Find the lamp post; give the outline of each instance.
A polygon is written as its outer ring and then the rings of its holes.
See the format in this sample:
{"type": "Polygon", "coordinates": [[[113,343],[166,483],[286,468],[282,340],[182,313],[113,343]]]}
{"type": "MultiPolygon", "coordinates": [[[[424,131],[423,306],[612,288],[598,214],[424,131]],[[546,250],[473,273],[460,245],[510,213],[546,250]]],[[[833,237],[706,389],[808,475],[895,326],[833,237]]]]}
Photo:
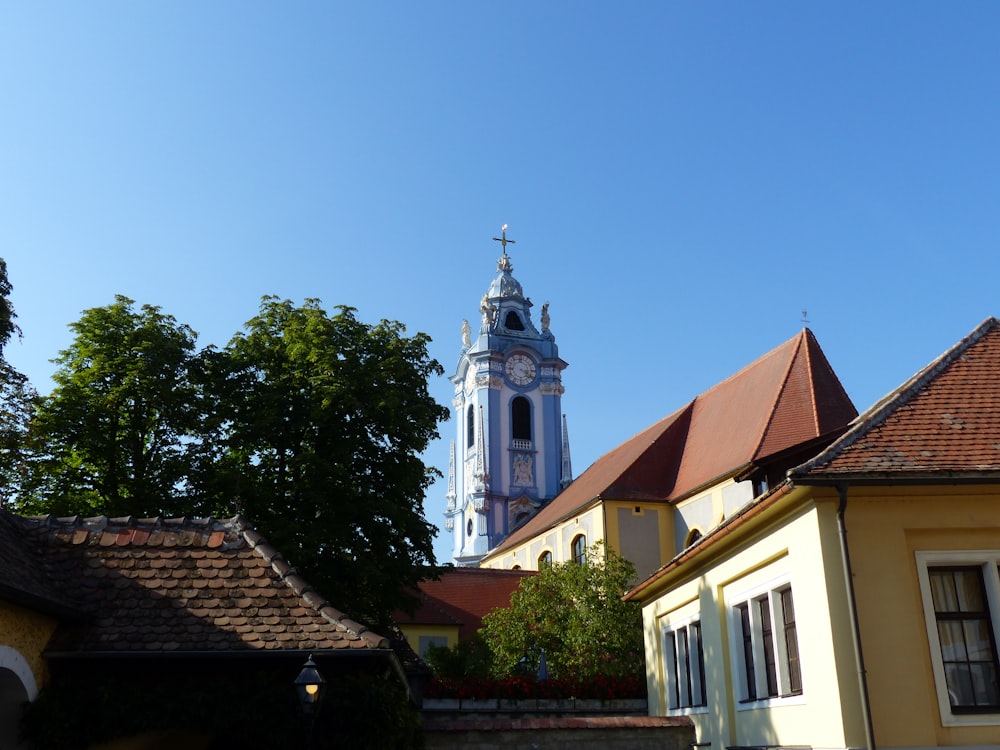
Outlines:
{"type": "Polygon", "coordinates": [[[312,735],[316,714],[327,682],[318,669],[310,654],[299,674],[294,681],[301,707],[306,718],[306,748],[312,748],[312,735]]]}

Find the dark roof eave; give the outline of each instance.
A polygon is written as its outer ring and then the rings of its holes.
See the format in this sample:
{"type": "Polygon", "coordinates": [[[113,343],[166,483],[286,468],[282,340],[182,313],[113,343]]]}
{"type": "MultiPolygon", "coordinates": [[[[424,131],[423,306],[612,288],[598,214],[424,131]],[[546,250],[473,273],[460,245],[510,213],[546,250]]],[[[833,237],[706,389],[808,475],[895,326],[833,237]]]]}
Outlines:
{"type": "Polygon", "coordinates": [[[845,484],[856,486],[897,486],[975,484],[989,484],[1000,483],[1000,470],[974,471],[959,471],[944,470],[940,471],[914,472],[909,473],[897,472],[884,472],[842,473],[789,475],[788,480],[796,485],[807,486],[834,486],[845,484]]]}
{"type": "Polygon", "coordinates": [[[358,658],[362,657],[387,658],[398,658],[391,648],[347,648],[343,649],[309,649],[225,650],[125,651],[47,651],[42,654],[46,660],[125,659],[148,659],[169,658],[206,659],[285,658],[299,657],[305,658],[311,655],[317,658],[340,657],[358,658]]]}
{"type": "Polygon", "coordinates": [[[59,618],[75,621],[82,621],[90,618],[89,614],[82,609],[69,604],[54,601],[45,597],[31,594],[20,589],[0,584],[0,599],[19,605],[37,612],[59,618]]]}
{"type": "Polygon", "coordinates": [[[229,661],[233,660],[266,659],[274,661],[280,658],[302,660],[309,658],[327,660],[331,658],[359,660],[366,657],[372,660],[386,661],[399,680],[410,698],[409,682],[406,673],[397,653],[392,648],[366,648],[364,649],[326,649],[250,650],[242,651],[232,650],[210,651],[163,651],[145,652],[123,651],[43,652],[45,660],[64,661],[112,660],[125,661],[131,659],[147,660],[168,659],[224,660],[229,661]]]}

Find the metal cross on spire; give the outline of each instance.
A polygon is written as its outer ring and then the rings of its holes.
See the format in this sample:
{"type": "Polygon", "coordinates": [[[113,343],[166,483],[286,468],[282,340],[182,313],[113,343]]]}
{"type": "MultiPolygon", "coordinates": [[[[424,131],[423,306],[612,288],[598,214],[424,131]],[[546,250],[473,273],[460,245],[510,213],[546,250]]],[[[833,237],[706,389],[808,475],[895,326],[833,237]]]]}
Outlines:
{"type": "Polygon", "coordinates": [[[502,227],[502,234],[501,238],[491,238],[495,241],[501,242],[503,250],[503,254],[506,255],[506,244],[515,244],[515,240],[510,240],[506,238],[506,230],[509,225],[505,224],[502,227]]]}

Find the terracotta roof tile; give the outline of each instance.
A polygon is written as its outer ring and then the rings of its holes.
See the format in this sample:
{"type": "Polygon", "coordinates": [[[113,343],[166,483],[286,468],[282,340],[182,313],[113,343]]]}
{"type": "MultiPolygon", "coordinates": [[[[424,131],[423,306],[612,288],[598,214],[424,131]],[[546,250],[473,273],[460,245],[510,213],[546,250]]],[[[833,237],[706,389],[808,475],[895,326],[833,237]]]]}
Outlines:
{"type": "Polygon", "coordinates": [[[496,608],[509,606],[511,594],[518,588],[524,577],[534,575],[534,571],[517,571],[459,567],[440,571],[438,580],[426,580],[419,584],[419,606],[412,616],[403,612],[395,612],[394,619],[401,624],[430,625],[459,625],[459,639],[467,639],[480,629],[484,615],[496,608]]]}
{"type": "MultiPolygon", "coordinates": [[[[50,596],[56,601],[65,601],[65,592],[78,592],[73,601],[89,616],[59,628],[48,648],[53,653],[218,651],[223,650],[291,650],[389,649],[389,641],[346,617],[316,593],[272,547],[238,517],[229,520],[193,519],[21,518],[2,512],[0,528],[0,563],[4,561],[8,538],[24,552],[29,564],[21,564],[17,572],[26,575],[21,584],[37,597],[50,596]],[[26,574],[33,570],[44,572],[44,581],[26,574]]],[[[0,586],[9,569],[0,565],[0,586]]]]}
{"type": "Polygon", "coordinates": [[[509,549],[582,510],[598,498],[655,501],[678,501],[712,482],[737,474],[744,467],[847,426],[858,413],[809,328],[761,357],[679,409],[598,459],[588,470],[491,553],[509,549]]]}
{"type": "Polygon", "coordinates": [[[854,477],[863,478],[885,478],[924,477],[931,475],[958,476],[1000,472],[1000,321],[990,317],[966,337],[858,418],[853,428],[812,460],[793,470],[789,475],[795,480],[854,477]]]}

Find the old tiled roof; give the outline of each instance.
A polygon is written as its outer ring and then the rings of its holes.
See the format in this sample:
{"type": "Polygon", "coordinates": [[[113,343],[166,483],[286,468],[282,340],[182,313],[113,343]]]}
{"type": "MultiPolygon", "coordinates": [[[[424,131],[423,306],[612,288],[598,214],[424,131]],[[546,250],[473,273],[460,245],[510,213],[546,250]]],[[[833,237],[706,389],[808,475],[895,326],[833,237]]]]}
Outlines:
{"type": "Polygon", "coordinates": [[[792,480],[842,479],[890,479],[973,476],[1000,472],[1000,322],[990,317],[965,338],[867,411],[846,434],[812,460],[790,472],[792,480]]]}
{"type": "Polygon", "coordinates": [[[795,446],[844,429],[858,413],[810,330],[806,329],[699,396],[691,402],[601,457],[565,490],[492,552],[508,550],[581,510],[597,498],[612,499],[676,501],[684,498],[710,483],[736,474],[742,469],[795,446]]]}
{"type": "Polygon", "coordinates": [[[47,613],[61,616],[78,617],[82,615],[82,610],[77,602],[57,588],[43,570],[41,559],[32,545],[28,544],[15,516],[0,510],[0,599],[14,602],[47,613]]]}
{"type": "Polygon", "coordinates": [[[395,613],[396,621],[402,625],[459,625],[459,638],[463,640],[470,637],[481,628],[483,616],[496,608],[509,606],[511,594],[518,588],[523,578],[536,574],[532,571],[458,567],[440,571],[438,580],[426,580],[419,585],[419,606],[412,616],[401,612],[395,613]]]}
{"type": "Polygon", "coordinates": [[[7,521],[15,523],[50,584],[59,591],[70,593],[87,618],[60,626],[48,648],[50,655],[98,653],[136,654],[303,650],[387,650],[389,643],[334,608],[306,583],[262,536],[237,517],[228,520],[190,519],[27,518],[8,516],[7,521]]]}

